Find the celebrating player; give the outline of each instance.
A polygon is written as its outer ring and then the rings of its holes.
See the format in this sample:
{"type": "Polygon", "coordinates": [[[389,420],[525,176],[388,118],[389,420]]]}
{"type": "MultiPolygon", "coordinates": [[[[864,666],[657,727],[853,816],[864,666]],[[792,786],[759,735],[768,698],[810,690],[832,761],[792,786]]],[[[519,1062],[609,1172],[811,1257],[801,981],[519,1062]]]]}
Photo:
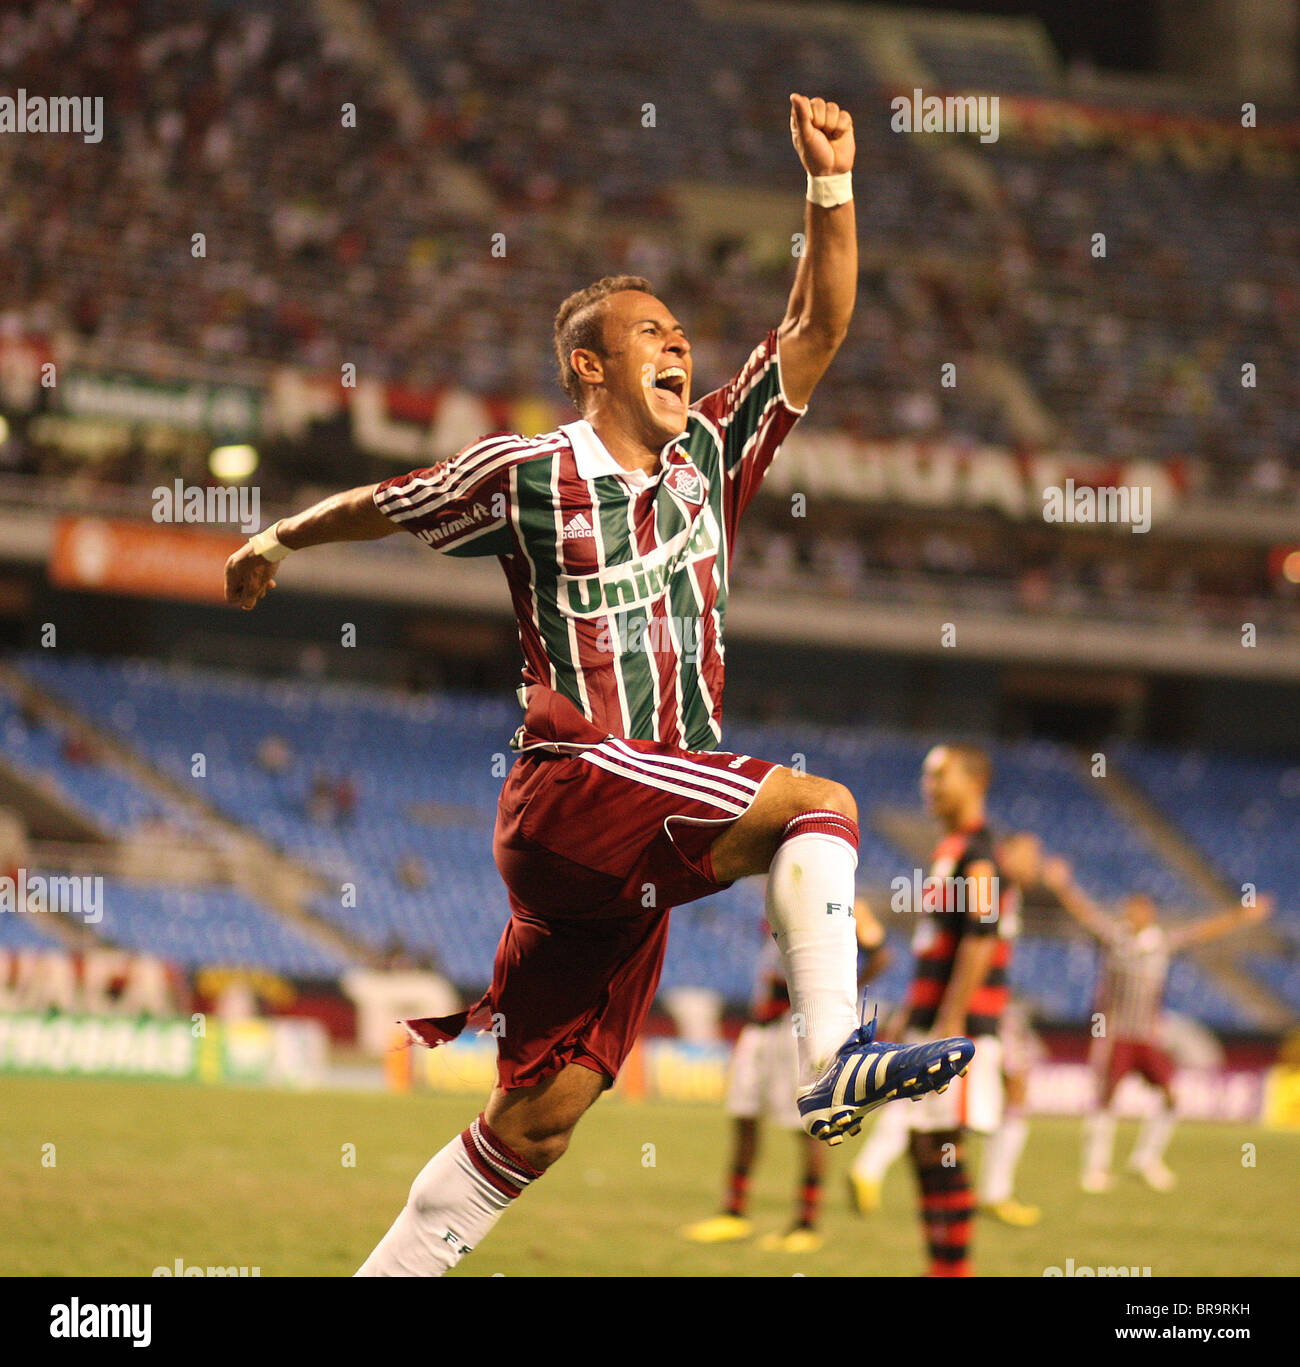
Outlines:
{"type": "Polygon", "coordinates": [[[1169,1191],[1177,1182],[1163,1158],[1175,1125],[1175,1101],[1172,1090],[1173,1061],[1157,1041],[1157,1028],[1172,955],[1265,920],[1272,913],[1272,897],[1262,897],[1252,906],[1240,906],[1171,931],[1159,925],[1153,900],[1142,893],[1125,898],[1119,918],[1104,913],[1076,886],[1069,863],[1057,857],[1044,864],[1044,880],[1070,915],[1102,944],[1104,960],[1096,1007],[1102,1030],[1095,1038],[1092,1059],[1097,1088],[1096,1107],[1086,1123],[1082,1187],[1088,1194],[1106,1192],[1113,1184],[1111,1165],[1117,1121],[1112,1103],[1120,1081],[1134,1071],[1159,1093],[1159,1110],[1143,1124],[1127,1166],[1156,1191],[1169,1191]]]}
{"type": "Polygon", "coordinates": [[[838,1144],[870,1110],[903,1093],[942,1087],[967,1067],[974,1045],[958,1037],[921,1046],[884,1045],[856,1021],[854,901],[856,804],[846,787],[747,756],[719,753],[728,574],[740,517],[846,335],[857,282],[852,118],[832,102],[791,95],[791,137],[808,176],[804,239],[786,314],[729,382],[691,405],[692,357],[684,327],[641,277],[607,277],[565,299],[556,317],[555,344],[562,385],[582,416],[545,436],[489,435],[439,465],[338,495],[259,534],[227,562],[227,600],[251,609],[273,585],[277,561],[291,551],[335,541],[376,539],[402,528],[449,555],[497,555],[511,591],[524,659],[524,722],[511,745],[519,753],[500,796],[493,851],[512,906],[486,994],[455,1017],[407,1022],[413,1037],[433,1046],[472,1024],[491,1025],[498,1038],[498,1081],[481,1115],[418,1174],[404,1208],[364,1265],[360,1275],[439,1275],[477,1245],[518,1195],[564,1153],[577,1122],[619,1071],[656,993],[671,906],[713,894],[742,876],[767,874],[766,912],[805,1031],[799,1039],[798,1109],[809,1134],[838,1144]]]}
{"type": "MultiPolygon", "coordinates": [[[[774,944],[766,938],[749,1022],[743,1027],[733,1051],[726,1104],[733,1119],[733,1149],[723,1213],[684,1228],[683,1237],[698,1243],[729,1242],[748,1238],[754,1229],[747,1215],[750,1175],[757,1156],[762,1118],[794,1131],[803,1129],[794,1099],[798,1072],[795,1026],[791,1015],[789,991],[774,944]]],[[[802,1172],[794,1222],[784,1234],[767,1234],[758,1245],[766,1251],[813,1252],[823,1245],[816,1226],[825,1162],[825,1147],[801,1133],[802,1172]]],[[[888,961],[883,930],[863,897],[855,905],[859,949],[867,956],[859,979],[864,983],[884,969],[888,961]]]]}

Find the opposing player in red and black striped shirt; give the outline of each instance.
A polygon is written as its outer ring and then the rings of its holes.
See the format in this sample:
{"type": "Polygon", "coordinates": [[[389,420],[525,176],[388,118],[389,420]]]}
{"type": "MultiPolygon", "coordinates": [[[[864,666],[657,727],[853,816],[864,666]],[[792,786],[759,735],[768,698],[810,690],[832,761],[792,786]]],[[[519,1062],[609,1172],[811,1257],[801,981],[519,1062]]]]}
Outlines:
{"type": "Polygon", "coordinates": [[[927,807],[945,830],[934,852],[929,876],[922,885],[922,906],[905,908],[918,914],[913,939],[915,970],[907,1001],[907,1040],[942,1036],[955,1021],[977,1044],[970,1072],[942,1094],[928,1095],[909,1108],[911,1158],[916,1172],[931,1276],[968,1275],[970,1230],[974,1204],[962,1138],[966,1128],[989,1133],[999,1124],[1002,1099],[998,1030],[1009,993],[1007,978],[1012,942],[1007,930],[1019,905],[1019,889],[1001,881],[984,805],[993,770],[987,753],[971,745],[950,745],[933,748],[923,763],[922,788],[927,807]]]}

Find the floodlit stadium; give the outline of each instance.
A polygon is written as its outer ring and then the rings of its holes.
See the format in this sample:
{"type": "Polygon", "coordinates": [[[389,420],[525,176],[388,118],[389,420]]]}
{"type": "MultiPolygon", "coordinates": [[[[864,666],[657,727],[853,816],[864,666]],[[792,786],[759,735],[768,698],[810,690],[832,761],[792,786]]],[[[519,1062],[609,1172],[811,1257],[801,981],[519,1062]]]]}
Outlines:
{"type": "Polygon", "coordinates": [[[0,1182],[4,1276],[1127,1277],[1237,1279],[1300,1274],[1300,386],[1300,6],[1290,1],[993,4],[402,0],[15,0],[0,12],[0,1182]]]}

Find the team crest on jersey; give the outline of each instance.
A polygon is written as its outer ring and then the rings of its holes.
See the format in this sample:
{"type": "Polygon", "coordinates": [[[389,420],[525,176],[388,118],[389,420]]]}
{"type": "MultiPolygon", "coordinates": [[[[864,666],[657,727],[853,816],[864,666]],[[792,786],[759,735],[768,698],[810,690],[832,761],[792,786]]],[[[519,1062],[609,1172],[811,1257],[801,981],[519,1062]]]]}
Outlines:
{"type": "Polygon", "coordinates": [[[664,481],[669,490],[688,505],[697,506],[704,502],[704,480],[701,472],[689,459],[681,464],[674,464],[665,477],[664,481]]]}

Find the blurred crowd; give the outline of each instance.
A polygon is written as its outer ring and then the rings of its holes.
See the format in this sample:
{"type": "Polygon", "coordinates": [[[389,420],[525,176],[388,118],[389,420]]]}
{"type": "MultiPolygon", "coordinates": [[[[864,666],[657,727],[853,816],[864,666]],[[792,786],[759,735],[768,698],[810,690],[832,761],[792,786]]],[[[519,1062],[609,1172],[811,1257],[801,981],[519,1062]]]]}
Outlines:
{"type": "Polygon", "coordinates": [[[1029,440],[1107,457],[1200,461],[1211,493],[1276,501],[1300,498],[1300,187],[1296,169],[1209,168],[1147,143],[1037,147],[1025,139],[961,144],[990,190],[962,195],[928,148],[889,131],[887,97],[867,53],[823,33],[734,24],[689,3],[648,8],[627,0],[558,0],[542,22],[529,0],[498,0],[489,13],[471,0],[369,0],[367,16],[402,63],[407,100],[385,87],[351,49],[323,30],[310,0],[246,4],[20,0],[0,11],[0,84],[41,94],[103,94],[107,134],[97,146],[70,136],[5,137],[0,144],[0,333],[74,339],[82,357],[168,374],[181,365],[264,376],[283,363],[331,373],[343,365],[402,384],[558,397],[548,337],[555,305],[572,288],[614,270],[646,274],[688,325],[702,381],[719,382],[782,312],[794,267],[782,224],[694,222],[672,192],[680,181],[789,192],[795,228],[800,177],[784,130],[787,91],[805,87],[837,96],[857,115],[863,278],[852,335],[817,396],[810,421],[867,437],[944,436],[1023,447],[1029,440]],[[940,383],[946,362],[957,365],[955,386],[940,383]]]}

